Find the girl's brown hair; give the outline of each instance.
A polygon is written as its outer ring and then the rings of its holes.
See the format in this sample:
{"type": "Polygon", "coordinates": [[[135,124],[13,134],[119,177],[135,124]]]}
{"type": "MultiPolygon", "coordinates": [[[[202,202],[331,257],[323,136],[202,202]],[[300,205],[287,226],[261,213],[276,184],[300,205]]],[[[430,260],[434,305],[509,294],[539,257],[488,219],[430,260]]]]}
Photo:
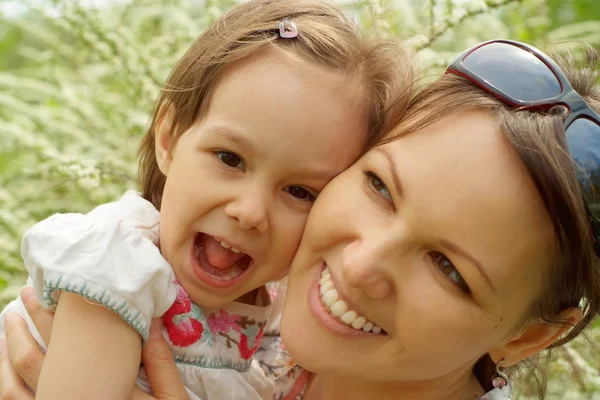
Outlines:
{"type": "Polygon", "coordinates": [[[312,64],[337,73],[348,79],[348,84],[356,89],[357,102],[365,113],[369,123],[368,144],[375,142],[387,121],[393,120],[398,114],[403,112],[410,97],[411,84],[415,80],[410,54],[400,44],[389,41],[380,43],[370,42],[360,37],[355,23],[337,7],[320,0],[252,0],[234,7],[215,22],[204,34],[199,37],[175,67],[164,86],[157,103],[151,124],[142,141],[139,153],[139,177],[144,198],[150,201],[159,209],[166,178],[158,168],[155,153],[155,129],[167,110],[172,109],[176,116],[171,132],[173,143],[204,115],[220,77],[227,68],[268,48],[276,48],[312,64]],[[298,29],[298,37],[294,39],[280,39],[278,32],[279,23],[286,18],[294,21],[298,29]],[[388,107],[394,102],[394,108],[388,107]]]}
{"type": "MultiPolygon", "coordinates": [[[[553,263],[548,268],[543,289],[524,316],[523,324],[532,321],[542,321],[552,324],[564,324],[560,313],[571,307],[583,307],[584,319],[550,347],[558,347],[577,337],[592,320],[600,314],[600,263],[594,254],[589,222],[585,209],[573,161],[567,150],[563,126],[566,110],[562,107],[556,107],[546,112],[534,112],[511,107],[466,79],[458,75],[447,74],[424,88],[411,101],[403,119],[379,144],[390,142],[421,129],[452,114],[467,110],[486,110],[495,117],[506,137],[515,150],[531,176],[543,201],[554,228],[556,243],[553,250],[553,263]]],[[[585,66],[579,69],[571,56],[556,59],[574,88],[592,108],[600,112],[600,88],[597,84],[598,76],[597,53],[590,48],[585,66]]],[[[487,355],[478,360],[474,372],[485,389],[490,390],[491,377],[496,369],[492,361],[487,355]]],[[[543,399],[545,390],[545,378],[536,376],[535,380],[540,383],[538,393],[543,399]]]]}

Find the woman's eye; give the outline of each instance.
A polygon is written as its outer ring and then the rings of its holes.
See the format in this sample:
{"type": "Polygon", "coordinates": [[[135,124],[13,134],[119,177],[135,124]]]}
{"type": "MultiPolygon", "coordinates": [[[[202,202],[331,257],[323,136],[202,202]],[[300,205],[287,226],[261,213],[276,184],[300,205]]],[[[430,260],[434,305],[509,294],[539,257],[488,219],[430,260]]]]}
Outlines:
{"type": "Polygon", "coordinates": [[[389,200],[393,200],[392,199],[391,195],[387,187],[379,177],[375,173],[368,171],[366,173],[369,184],[371,188],[384,197],[389,200]]]}
{"type": "Polygon", "coordinates": [[[290,186],[287,190],[292,196],[298,199],[306,201],[314,202],[316,198],[316,196],[306,189],[298,186],[290,186]]]}
{"type": "Polygon", "coordinates": [[[222,163],[230,167],[235,168],[243,168],[244,166],[242,159],[237,155],[234,153],[226,151],[219,151],[215,152],[216,155],[222,163]]]}
{"type": "Polygon", "coordinates": [[[463,277],[452,263],[444,254],[437,252],[433,252],[431,255],[434,262],[440,270],[443,273],[459,287],[463,291],[466,293],[470,293],[470,289],[463,277]]]}

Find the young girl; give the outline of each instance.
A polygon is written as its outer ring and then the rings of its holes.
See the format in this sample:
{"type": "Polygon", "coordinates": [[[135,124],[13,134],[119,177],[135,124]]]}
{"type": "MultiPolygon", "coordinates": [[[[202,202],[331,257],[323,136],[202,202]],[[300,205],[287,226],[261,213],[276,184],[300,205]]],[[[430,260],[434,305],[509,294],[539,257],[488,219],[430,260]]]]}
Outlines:
{"type": "MultiPolygon", "coordinates": [[[[394,45],[369,45],[358,38],[354,23],[336,8],[318,0],[256,0],[235,7],[199,38],[174,69],[161,94],[151,126],[143,140],[140,152],[140,177],[144,194],[126,193],[120,201],[100,206],[86,215],[75,214],[55,215],[33,227],[24,237],[22,253],[38,297],[45,307],[56,309],[55,328],[38,388],[38,399],[125,399],[131,391],[139,368],[141,345],[148,337],[151,318],[162,315],[163,333],[170,343],[191,399],[233,399],[272,398],[272,386],[251,359],[259,345],[270,308],[262,286],[286,273],[297,248],[311,204],[328,181],[348,167],[383,128],[385,109],[411,80],[408,54],[394,45]],[[92,365],[94,372],[86,373],[86,365],[92,365]]],[[[139,370],[138,385],[145,387],[145,373],[139,370]]],[[[22,304],[12,303],[7,310],[22,309],[22,304]]]]}

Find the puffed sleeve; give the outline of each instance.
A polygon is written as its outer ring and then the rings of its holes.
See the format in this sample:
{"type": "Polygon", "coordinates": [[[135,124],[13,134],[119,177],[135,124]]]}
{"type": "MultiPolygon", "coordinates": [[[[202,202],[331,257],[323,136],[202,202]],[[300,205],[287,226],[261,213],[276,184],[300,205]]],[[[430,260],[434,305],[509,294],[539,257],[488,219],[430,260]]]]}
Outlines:
{"type": "Polygon", "coordinates": [[[177,290],[174,284],[175,277],[169,264],[162,256],[157,246],[158,240],[159,214],[153,205],[134,192],[127,192],[119,201],[102,205],[87,214],[56,214],[37,224],[24,234],[22,246],[22,256],[33,283],[38,300],[48,309],[54,310],[61,294],[65,291],[78,294],[113,311],[139,332],[145,342],[148,337],[149,326],[152,318],[163,315],[175,300],[177,290]]]}

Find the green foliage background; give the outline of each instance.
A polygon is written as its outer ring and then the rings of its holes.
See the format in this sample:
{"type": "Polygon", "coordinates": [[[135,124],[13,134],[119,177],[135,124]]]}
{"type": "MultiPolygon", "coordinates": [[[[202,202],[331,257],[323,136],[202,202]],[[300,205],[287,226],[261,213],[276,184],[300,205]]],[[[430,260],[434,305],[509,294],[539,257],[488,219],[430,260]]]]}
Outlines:
{"type": "MultiPolygon", "coordinates": [[[[135,187],[135,153],[161,85],[175,63],[196,36],[225,10],[235,4],[236,0],[109,0],[100,1],[54,0],[0,0],[0,306],[16,296],[25,276],[19,254],[20,236],[33,223],[55,212],[85,212],[97,204],[115,199],[128,188],[135,187]]],[[[513,38],[555,51],[576,50],[578,40],[600,48],[600,6],[597,0],[347,0],[342,3],[357,19],[363,28],[373,34],[403,38],[418,51],[419,60],[426,73],[433,77],[461,50],[479,41],[494,38],[513,38]]],[[[555,352],[551,367],[550,399],[600,399],[600,352],[594,346],[600,344],[600,324],[589,331],[590,341],[582,340],[555,352]]],[[[529,389],[522,386],[522,396],[529,397],[529,389]]]]}

